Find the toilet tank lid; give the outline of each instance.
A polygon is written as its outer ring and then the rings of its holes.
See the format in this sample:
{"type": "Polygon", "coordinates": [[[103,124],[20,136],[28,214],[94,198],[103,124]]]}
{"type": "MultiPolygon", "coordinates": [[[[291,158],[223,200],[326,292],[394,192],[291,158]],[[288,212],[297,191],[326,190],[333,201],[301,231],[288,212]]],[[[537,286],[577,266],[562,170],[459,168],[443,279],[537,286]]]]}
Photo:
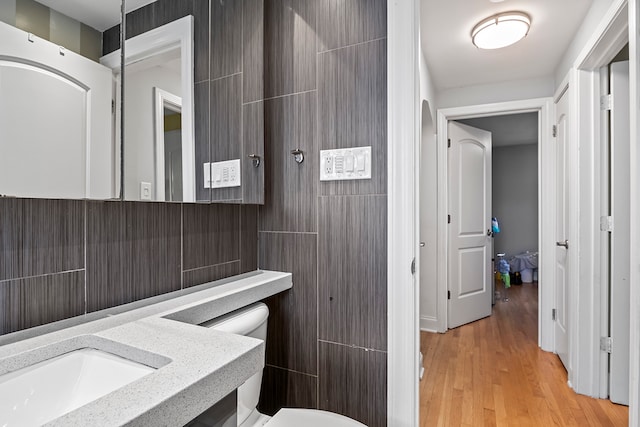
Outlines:
{"type": "Polygon", "coordinates": [[[222,331],[242,335],[248,335],[267,321],[269,311],[267,306],[263,303],[256,303],[205,322],[200,325],[222,331]]]}
{"type": "Polygon", "coordinates": [[[367,427],[363,424],[353,419],[335,413],[319,410],[284,408],[277,412],[263,427],[325,427],[329,426],[334,427],[367,427]]]}

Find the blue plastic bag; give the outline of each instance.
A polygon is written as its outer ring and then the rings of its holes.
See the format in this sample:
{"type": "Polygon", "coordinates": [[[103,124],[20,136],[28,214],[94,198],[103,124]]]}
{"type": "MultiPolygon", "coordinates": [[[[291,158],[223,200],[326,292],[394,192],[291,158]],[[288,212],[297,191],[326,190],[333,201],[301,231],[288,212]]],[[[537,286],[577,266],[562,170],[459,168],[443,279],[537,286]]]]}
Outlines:
{"type": "Polygon", "coordinates": [[[492,220],[492,230],[494,234],[496,233],[500,233],[500,229],[497,218],[493,217],[492,220]]]}

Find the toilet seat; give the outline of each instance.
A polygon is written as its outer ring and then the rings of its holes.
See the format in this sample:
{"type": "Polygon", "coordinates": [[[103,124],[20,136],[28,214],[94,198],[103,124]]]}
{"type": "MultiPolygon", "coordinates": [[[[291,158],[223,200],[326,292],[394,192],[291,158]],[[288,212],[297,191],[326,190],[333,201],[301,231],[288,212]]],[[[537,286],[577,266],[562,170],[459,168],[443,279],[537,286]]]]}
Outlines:
{"type": "Polygon", "coordinates": [[[274,415],[263,427],[325,427],[329,426],[334,427],[367,427],[363,424],[348,417],[321,410],[303,409],[283,408],[274,415]]]}

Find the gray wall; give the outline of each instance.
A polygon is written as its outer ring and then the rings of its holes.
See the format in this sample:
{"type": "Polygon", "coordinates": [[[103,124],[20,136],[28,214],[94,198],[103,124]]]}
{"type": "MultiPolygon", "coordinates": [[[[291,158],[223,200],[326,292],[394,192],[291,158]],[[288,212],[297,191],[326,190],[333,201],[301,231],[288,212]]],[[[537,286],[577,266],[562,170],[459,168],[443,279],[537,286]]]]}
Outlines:
{"type": "Polygon", "coordinates": [[[493,170],[492,177],[493,216],[499,219],[501,231],[494,239],[494,253],[504,252],[508,255],[513,255],[526,251],[538,251],[538,148],[537,144],[511,146],[493,148],[493,170]]]}
{"type": "Polygon", "coordinates": [[[265,205],[259,208],[259,267],[269,269],[292,271],[294,285],[290,292],[269,299],[270,315],[267,345],[267,363],[260,410],[271,413],[284,406],[319,408],[348,415],[371,427],[386,426],[387,324],[386,243],[386,162],[387,140],[386,117],[386,0],[265,0],[264,90],[265,144],[265,205]],[[331,183],[319,181],[319,150],[368,145],[373,147],[373,180],[331,183]],[[306,153],[304,163],[298,165],[289,152],[298,147],[306,153]]]}

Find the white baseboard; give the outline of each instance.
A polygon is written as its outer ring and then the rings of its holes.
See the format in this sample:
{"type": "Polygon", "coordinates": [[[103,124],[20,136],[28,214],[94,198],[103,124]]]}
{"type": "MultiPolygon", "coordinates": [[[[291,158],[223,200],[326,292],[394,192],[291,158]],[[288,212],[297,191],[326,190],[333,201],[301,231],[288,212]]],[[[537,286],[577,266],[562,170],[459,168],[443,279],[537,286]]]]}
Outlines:
{"type": "Polygon", "coordinates": [[[425,317],[421,316],[420,319],[420,330],[423,331],[427,332],[438,333],[438,321],[436,318],[430,317],[425,317]]]}

